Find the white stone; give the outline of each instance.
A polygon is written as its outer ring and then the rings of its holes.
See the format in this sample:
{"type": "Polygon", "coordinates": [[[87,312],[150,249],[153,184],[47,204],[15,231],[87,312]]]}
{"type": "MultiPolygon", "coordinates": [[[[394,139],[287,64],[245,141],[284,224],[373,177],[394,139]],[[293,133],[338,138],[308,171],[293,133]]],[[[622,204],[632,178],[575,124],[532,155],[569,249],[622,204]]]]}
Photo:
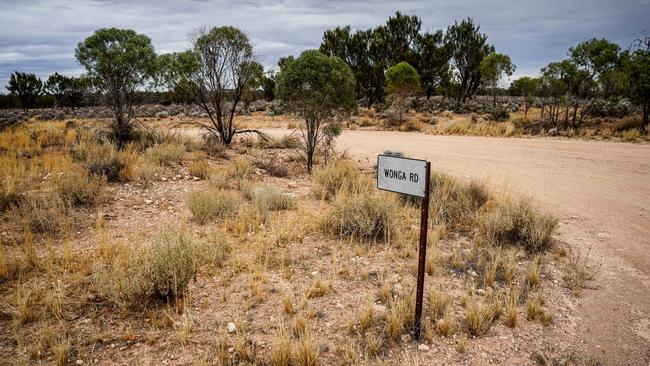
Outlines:
{"type": "Polygon", "coordinates": [[[229,333],[235,333],[237,330],[236,326],[233,322],[229,322],[227,325],[227,329],[229,333]]]}
{"type": "Polygon", "coordinates": [[[420,344],[418,347],[418,351],[424,352],[429,350],[429,347],[428,346],[424,344],[420,344]]]}
{"type": "Polygon", "coordinates": [[[85,362],[81,359],[77,359],[76,361],[76,365],[81,365],[85,362]]]}

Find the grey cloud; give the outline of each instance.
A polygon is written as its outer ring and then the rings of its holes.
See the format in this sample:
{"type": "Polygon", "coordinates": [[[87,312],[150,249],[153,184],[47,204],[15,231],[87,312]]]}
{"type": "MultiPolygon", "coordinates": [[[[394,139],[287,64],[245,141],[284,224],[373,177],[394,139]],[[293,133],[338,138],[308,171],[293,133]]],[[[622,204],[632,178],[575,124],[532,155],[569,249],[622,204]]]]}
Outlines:
{"type": "Polygon", "coordinates": [[[19,2],[12,0],[0,0],[3,11],[0,15],[0,86],[5,86],[11,72],[16,70],[34,72],[43,78],[56,71],[76,75],[82,72],[74,58],[75,45],[99,27],[127,27],[150,36],[158,53],[186,49],[188,32],[199,26],[234,25],[248,33],[265,67],[273,66],[279,57],[299,53],[304,49],[318,47],[324,30],[339,25],[350,25],[357,30],[380,25],[397,10],[421,17],[424,30],[444,29],[455,21],[470,16],[480,25],[498,51],[509,54],[517,66],[517,76],[537,73],[542,66],[565,57],[569,47],[590,37],[607,38],[627,47],[635,34],[647,29],[649,0],[612,1],[573,0],[518,1],[510,0],[481,1],[459,0],[445,2],[420,0],[396,1],[250,0],[236,1],[182,0],[142,1],[112,0],[77,1],[67,0],[42,0],[19,2]]]}

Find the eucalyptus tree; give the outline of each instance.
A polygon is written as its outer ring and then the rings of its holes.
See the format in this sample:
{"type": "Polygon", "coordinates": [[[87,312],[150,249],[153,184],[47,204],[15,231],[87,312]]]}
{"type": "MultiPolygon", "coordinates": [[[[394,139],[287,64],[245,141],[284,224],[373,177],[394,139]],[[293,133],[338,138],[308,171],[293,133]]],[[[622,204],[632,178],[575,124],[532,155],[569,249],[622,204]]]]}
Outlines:
{"type": "Polygon", "coordinates": [[[483,59],[480,64],[480,68],[481,76],[486,84],[489,86],[492,91],[493,97],[493,106],[496,107],[496,98],[499,81],[505,76],[510,77],[515,70],[515,66],[508,55],[492,52],[483,59]]]}
{"type": "Polygon", "coordinates": [[[630,94],[633,102],[639,106],[642,112],[642,116],[640,130],[642,134],[647,134],[648,120],[650,112],[650,37],[644,38],[640,38],[635,41],[634,48],[630,58],[630,94]]]}
{"type": "Polygon", "coordinates": [[[334,117],[341,112],[349,112],[355,108],[355,98],[354,89],[355,85],[353,72],[339,57],[327,56],[317,50],[309,50],[304,52],[296,59],[287,60],[282,66],[278,76],[276,94],[287,106],[290,110],[300,115],[305,121],[304,128],[301,128],[302,148],[308,171],[311,175],[313,169],[314,153],[325,137],[324,130],[328,129],[328,125],[334,122],[334,117]]]}
{"type": "Polygon", "coordinates": [[[17,96],[20,101],[22,108],[26,111],[33,106],[37,97],[42,94],[43,86],[43,82],[35,74],[19,72],[17,71],[11,74],[9,82],[6,88],[11,94],[17,96]]]}
{"type": "Polygon", "coordinates": [[[459,23],[456,22],[448,28],[445,34],[444,41],[451,51],[450,65],[454,82],[456,102],[458,106],[473,96],[481,85],[482,80],[480,66],[482,60],[488,55],[494,51],[494,46],[487,44],[487,35],[480,33],[480,26],[474,24],[472,18],[467,18],[459,23]]]}
{"type": "Polygon", "coordinates": [[[391,67],[386,72],[386,91],[392,98],[392,105],[398,113],[398,123],[402,123],[403,119],[403,115],[408,103],[408,97],[412,95],[420,89],[420,77],[415,69],[411,65],[406,62],[401,62],[391,67]]]}
{"type": "Polygon", "coordinates": [[[145,87],[155,74],[156,64],[156,55],[150,39],[146,36],[129,29],[107,28],[97,29],[91,36],[78,44],[75,53],[76,58],[80,64],[86,68],[88,77],[92,83],[104,96],[107,104],[113,113],[112,137],[118,146],[122,147],[128,141],[134,138],[134,129],[132,121],[136,99],[138,91],[145,87]]]}
{"type": "Polygon", "coordinates": [[[44,86],[44,90],[45,90],[54,97],[57,106],[68,106],[74,109],[80,105],[88,86],[88,80],[83,77],[67,77],[56,72],[49,76],[44,86]]]}

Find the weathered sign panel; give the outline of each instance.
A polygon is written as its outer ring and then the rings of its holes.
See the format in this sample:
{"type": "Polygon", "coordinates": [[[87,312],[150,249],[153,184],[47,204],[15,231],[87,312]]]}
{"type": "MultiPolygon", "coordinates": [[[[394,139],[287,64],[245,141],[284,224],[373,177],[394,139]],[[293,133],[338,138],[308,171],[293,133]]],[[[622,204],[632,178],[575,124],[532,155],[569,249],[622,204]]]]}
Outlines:
{"type": "Polygon", "coordinates": [[[419,197],[425,197],[426,186],[427,184],[426,180],[427,162],[423,160],[405,158],[383,155],[379,155],[377,159],[377,188],[383,190],[401,193],[419,197]]]}

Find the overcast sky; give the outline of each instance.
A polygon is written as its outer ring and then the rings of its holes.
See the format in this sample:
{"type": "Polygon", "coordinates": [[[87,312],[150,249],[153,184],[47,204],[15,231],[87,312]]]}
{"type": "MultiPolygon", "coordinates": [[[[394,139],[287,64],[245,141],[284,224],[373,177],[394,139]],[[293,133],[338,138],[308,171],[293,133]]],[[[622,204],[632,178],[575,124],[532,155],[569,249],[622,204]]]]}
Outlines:
{"type": "Polygon", "coordinates": [[[423,30],[444,29],[455,21],[470,16],[478,23],[499,52],[509,54],[517,67],[515,76],[534,75],[547,63],[565,58],[569,47],[588,38],[607,38],[627,48],[636,35],[650,26],[650,0],[521,0],[473,1],[467,0],[439,1],[371,1],[319,0],[297,1],[255,0],[231,1],[188,0],[106,0],[84,1],[54,0],[0,0],[0,92],[7,93],[4,88],[11,73],[15,71],[32,72],[43,78],[56,71],[69,75],[78,75],[83,71],[74,59],[75,45],[100,27],[131,28],[150,37],[158,53],[187,49],[187,33],[200,25],[213,26],[234,25],[248,34],[262,63],[267,67],[274,65],[279,57],[318,47],[324,30],[340,25],[363,29],[380,25],[397,10],[422,18],[423,30]]]}

